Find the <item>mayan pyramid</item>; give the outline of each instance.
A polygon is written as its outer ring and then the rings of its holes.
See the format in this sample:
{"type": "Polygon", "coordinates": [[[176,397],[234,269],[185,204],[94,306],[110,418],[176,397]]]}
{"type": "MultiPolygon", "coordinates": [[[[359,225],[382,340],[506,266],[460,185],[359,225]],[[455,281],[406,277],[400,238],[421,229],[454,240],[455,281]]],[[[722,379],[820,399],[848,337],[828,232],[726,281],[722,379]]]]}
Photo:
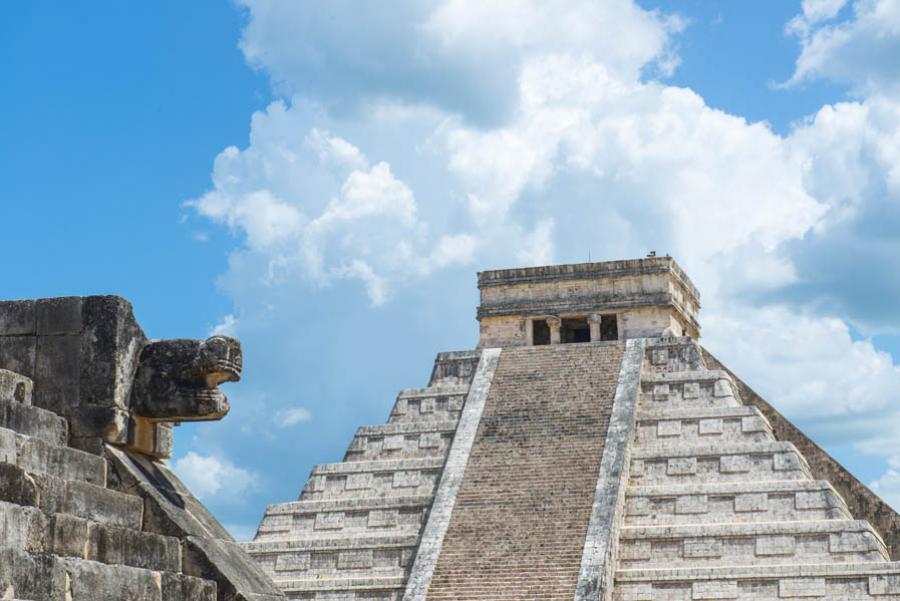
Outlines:
{"type": "Polygon", "coordinates": [[[900,526],[897,514],[699,345],[699,292],[672,258],[651,256],[646,259],[480,272],[480,340],[477,350],[438,354],[428,386],[400,391],[386,424],[359,427],[341,462],[315,466],[298,499],[267,508],[254,541],[243,546],[289,599],[393,601],[446,600],[553,600],[682,601],[731,599],[900,600],[900,526]]]}

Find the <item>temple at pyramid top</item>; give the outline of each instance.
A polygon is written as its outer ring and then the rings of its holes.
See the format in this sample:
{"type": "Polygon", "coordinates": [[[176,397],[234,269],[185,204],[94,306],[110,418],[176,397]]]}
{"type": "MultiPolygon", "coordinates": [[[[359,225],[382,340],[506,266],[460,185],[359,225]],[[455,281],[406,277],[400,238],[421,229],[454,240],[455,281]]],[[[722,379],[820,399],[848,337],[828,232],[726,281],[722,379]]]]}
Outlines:
{"type": "Polygon", "coordinates": [[[481,300],[477,315],[480,325],[479,348],[542,345],[667,336],[686,336],[699,339],[699,291],[671,256],[658,257],[652,252],[648,257],[640,259],[484,271],[477,274],[481,300]]]}

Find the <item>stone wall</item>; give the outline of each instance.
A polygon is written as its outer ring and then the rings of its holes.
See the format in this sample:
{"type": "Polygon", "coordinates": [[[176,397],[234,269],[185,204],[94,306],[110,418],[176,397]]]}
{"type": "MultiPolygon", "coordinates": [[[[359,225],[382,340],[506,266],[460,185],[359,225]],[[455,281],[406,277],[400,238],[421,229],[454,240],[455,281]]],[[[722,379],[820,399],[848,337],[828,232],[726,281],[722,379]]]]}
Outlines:
{"type": "Polygon", "coordinates": [[[531,345],[531,319],[537,319],[618,315],[619,339],[658,336],[667,330],[669,334],[699,337],[699,293],[671,257],[654,257],[637,260],[551,266],[481,272],[478,276],[481,301],[477,314],[480,324],[480,348],[531,345]]]}
{"type": "Polygon", "coordinates": [[[726,368],[707,350],[703,349],[704,358],[711,368],[727,370],[737,384],[744,403],[756,407],[769,421],[777,439],[793,443],[805,457],[814,478],[830,482],[846,501],[849,510],[854,518],[869,521],[883,538],[893,560],[900,560],[900,516],[886,503],[855,477],[745,383],[726,368]]]}

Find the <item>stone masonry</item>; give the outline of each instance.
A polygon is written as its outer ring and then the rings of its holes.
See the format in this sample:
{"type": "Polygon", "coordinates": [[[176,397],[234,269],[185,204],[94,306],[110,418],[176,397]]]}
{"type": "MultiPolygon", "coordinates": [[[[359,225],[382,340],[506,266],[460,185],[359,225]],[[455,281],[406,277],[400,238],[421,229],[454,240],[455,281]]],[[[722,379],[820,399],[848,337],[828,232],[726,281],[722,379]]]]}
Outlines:
{"type": "Polygon", "coordinates": [[[427,388],[401,390],[386,424],[358,428],[342,463],[315,466],[297,501],[268,506],[254,541],[243,546],[290,599],[397,601],[402,597],[435,493],[479,360],[479,352],[440,353],[427,388]]]}
{"type": "Polygon", "coordinates": [[[890,560],[898,554],[900,516],[699,346],[699,293],[673,258],[653,256],[635,260],[481,272],[480,350],[439,355],[429,387],[402,391],[386,425],[360,427],[342,463],[316,466],[297,501],[270,506],[248,551],[290,599],[403,601],[452,600],[698,601],[705,600],[772,601],[786,599],[900,601],[900,565],[890,560]]]}
{"type": "Polygon", "coordinates": [[[501,355],[468,464],[428,594],[428,600],[573,599],[623,348],[621,342],[599,345],[569,345],[509,349],[501,355]]]}
{"type": "Polygon", "coordinates": [[[130,304],[122,298],[104,296],[0,302],[0,598],[39,601],[276,601],[284,596],[160,459],[170,453],[172,425],[186,419],[220,419],[227,410],[227,401],[215,385],[239,378],[241,354],[237,341],[220,337],[204,341],[148,341],[132,315],[130,304]]]}

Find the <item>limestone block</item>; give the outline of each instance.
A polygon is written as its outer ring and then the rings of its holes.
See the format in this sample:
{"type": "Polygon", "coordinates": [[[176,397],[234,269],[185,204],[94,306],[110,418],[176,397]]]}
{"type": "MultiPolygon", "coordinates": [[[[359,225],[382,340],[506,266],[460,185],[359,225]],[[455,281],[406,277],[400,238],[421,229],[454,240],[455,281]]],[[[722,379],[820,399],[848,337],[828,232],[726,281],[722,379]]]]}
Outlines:
{"type": "Polygon", "coordinates": [[[366,436],[357,434],[352,441],[348,449],[349,452],[365,452],[368,447],[368,439],[366,436]]]}
{"type": "Polygon", "coordinates": [[[618,587],[617,596],[617,600],[622,601],[653,601],[652,590],[652,585],[649,583],[640,583],[636,584],[628,584],[618,587]]]}
{"type": "Polygon", "coordinates": [[[874,539],[870,533],[866,532],[842,532],[829,534],[829,551],[832,553],[856,553],[865,552],[876,548],[874,539]]]}
{"type": "Polygon", "coordinates": [[[683,545],[683,558],[718,558],[722,556],[723,552],[721,539],[710,537],[685,539],[683,545]]]}
{"type": "Polygon", "coordinates": [[[392,487],[395,488],[418,487],[421,482],[420,472],[416,471],[399,471],[394,473],[392,481],[392,487]]]}
{"type": "Polygon", "coordinates": [[[704,600],[733,599],[738,599],[738,587],[736,581],[700,581],[692,583],[691,599],[695,601],[704,600]]]}
{"type": "Polygon", "coordinates": [[[294,553],[279,554],[276,559],[274,567],[275,571],[305,571],[310,569],[310,553],[294,553]]]}
{"type": "Polygon", "coordinates": [[[752,464],[749,455],[725,455],[720,458],[720,473],[742,473],[751,471],[752,464]]]}
{"type": "Polygon", "coordinates": [[[130,529],[110,527],[94,523],[90,528],[87,546],[87,558],[107,564],[118,564],[141,568],[175,572],[181,572],[181,545],[178,539],[130,529]]]}
{"type": "Polygon", "coordinates": [[[676,437],[681,435],[682,427],[682,422],[678,420],[674,420],[672,421],[660,421],[657,425],[657,437],[676,437]]]}
{"type": "Polygon", "coordinates": [[[780,598],[815,597],[822,597],[826,595],[827,591],[825,578],[785,578],[779,580],[778,593],[780,598]]]}
{"type": "Polygon", "coordinates": [[[405,437],[401,434],[402,435],[393,435],[385,436],[382,446],[382,449],[386,451],[393,450],[399,450],[404,448],[405,441],[405,437]]]}
{"type": "Polygon", "coordinates": [[[736,494],[734,500],[734,511],[740,513],[768,511],[768,497],[767,493],[747,493],[745,494],[736,494]]]}
{"type": "Polygon", "coordinates": [[[619,558],[623,560],[649,560],[651,557],[651,545],[650,541],[628,541],[620,547],[619,558]]]}
{"type": "Polygon", "coordinates": [[[441,445],[442,436],[440,432],[433,432],[431,433],[424,433],[420,436],[419,443],[419,448],[426,449],[435,448],[439,448],[441,445]]]}
{"type": "Polygon", "coordinates": [[[724,421],[720,418],[712,418],[710,419],[703,419],[699,420],[698,431],[700,435],[718,435],[724,433],[724,421]]]}
{"type": "Polygon", "coordinates": [[[687,495],[676,498],[675,509],[675,514],[703,514],[709,511],[707,495],[687,495]]]}
{"type": "Polygon", "coordinates": [[[888,575],[884,575],[870,576],[867,582],[868,594],[881,596],[884,595],[900,595],[900,574],[892,574],[888,575]]]}
{"type": "Polygon", "coordinates": [[[653,387],[653,399],[656,401],[668,401],[670,396],[670,388],[668,384],[655,384],[653,387]]]}
{"type": "Polygon", "coordinates": [[[79,297],[61,297],[53,298],[38,299],[35,304],[36,320],[36,334],[41,335],[74,334],[80,334],[83,328],[82,311],[83,298],[79,297]]]}
{"type": "Polygon", "coordinates": [[[742,432],[747,433],[765,431],[768,429],[765,421],[762,416],[748,416],[742,418],[741,427],[742,432]]]}
{"type": "Polygon", "coordinates": [[[788,535],[772,535],[770,536],[758,536],[756,540],[755,553],[758,556],[791,556],[795,554],[796,548],[796,540],[794,536],[788,535]]]}
{"type": "Polygon", "coordinates": [[[676,457],[667,460],[666,475],[692,475],[697,473],[697,457],[676,457]]]}
{"type": "Polygon", "coordinates": [[[370,528],[377,528],[394,527],[398,525],[399,519],[399,512],[396,510],[379,510],[370,510],[368,514],[367,525],[370,528]]]}
{"type": "Polygon", "coordinates": [[[699,398],[700,394],[700,384],[697,382],[684,382],[683,387],[682,399],[694,399],[699,398]]]}
{"type": "Polygon", "coordinates": [[[364,490],[372,488],[373,482],[373,474],[368,472],[363,473],[352,473],[347,475],[345,485],[345,490],[364,490]]]}
{"type": "Polygon", "coordinates": [[[773,462],[773,469],[776,471],[789,471],[802,469],[802,465],[800,460],[796,453],[778,453],[774,455],[773,462]]]}
{"type": "Polygon", "coordinates": [[[335,530],[344,528],[345,522],[345,513],[336,511],[337,512],[325,512],[316,514],[314,526],[314,530],[335,530]]]}
{"type": "Polygon", "coordinates": [[[828,494],[826,491],[812,491],[810,492],[798,492],[795,496],[795,505],[797,509],[819,509],[831,507],[831,503],[829,503],[828,494]]]}
{"type": "Polygon", "coordinates": [[[0,363],[4,368],[33,379],[35,373],[37,338],[33,335],[23,336],[0,336],[0,363]]]}
{"type": "Polygon", "coordinates": [[[35,309],[36,301],[32,300],[27,300],[23,301],[0,301],[0,336],[25,335],[32,335],[36,333],[36,316],[35,309]]]}
{"type": "Polygon", "coordinates": [[[0,369],[0,401],[13,401],[25,405],[31,405],[32,401],[33,383],[31,379],[15,372],[4,369],[0,369]]]}
{"type": "Polygon", "coordinates": [[[52,412],[11,400],[0,400],[0,427],[43,440],[54,445],[66,445],[68,438],[66,420],[52,412]]]}
{"type": "Polygon", "coordinates": [[[653,365],[658,366],[666,365],[668,362],[669,354],[667,349],[653,349],[652,352],[652,361],[653,365]]]}
{"type": "Polygon", "coordinates": [[[361,550],[353,550],[343,551],[338,554],[337,569],[368,569],[373,567],[374,563],[373,549],[363,549],[361,550]]]}
{"type": "Polygon", "coordinates": [[[629,497],[626,502],[626,514],[630,516],[638,516],[649,515],[651,512],[651,502],[649,498],[645,497],[629,497]]]}
{"type": "Polygon", "coordinates": [[[435,398],[422,398],[420,405],[420,414],[429,414],[434,413],[435,409],[435,398]]]}
{"type": "Polygon", "coordinates": [[[715,382],[713,389],[713,395],[718,398],[719,397],[725,397],[734,396],[733,388],[730,381],[726,379],[720,379],[715,382]]]}

